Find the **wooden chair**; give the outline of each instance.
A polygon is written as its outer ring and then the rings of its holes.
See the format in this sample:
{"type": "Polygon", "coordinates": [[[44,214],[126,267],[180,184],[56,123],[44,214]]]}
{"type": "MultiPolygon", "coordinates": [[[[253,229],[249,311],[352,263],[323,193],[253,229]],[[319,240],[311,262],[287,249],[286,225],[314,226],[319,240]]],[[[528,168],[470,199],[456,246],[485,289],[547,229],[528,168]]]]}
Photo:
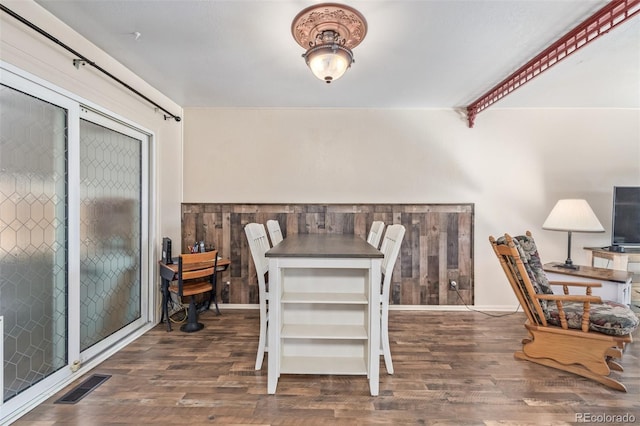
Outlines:
{"type": "Polygon", "coordinates": [[[382,238],[384,231],[385,225],[383,221],[373,221],[370,230],[367,237],[367,242],[376,248],[376,249],[380,247],[380,242],[382,238]]]}
{"type": "Polygon", "coordinates": [[[572,373],[591,379],[614,389],[626,392],[626,387],[616,379],[609,377],[611,370],[622,372],[622,366],[612,359],[621,359],[625,344],[632,342],[631,333],[638,328],[638,318],[628,306],[608,301],[602,301],[600,297],[592,295],[592,288],[599,287],[599,283],[553,282],[556,285],[562,285],[565,294],[559,295],[553,293],[545,274],[531,233],[527,231],[526,235],[513,238],[507,234],[497,239],[489,237],[490,242],[527,318],[524,324],[529,336],[522,340],[522,350],[514,353],[516,359],[525,360],[572,373]],[[584,294],[570,294],[570,287],[578,288],[584,294]]]}
{"type": "Polygon", "coordinates": [[[208,293],[207,309],[215,296],[216,286],[217,254],[218,252],[214,250],[209,252],[189,254],[183,254],[179,256],[179,262],[177,280],[172,282],[169,287],[169,290],[177,295],[182,303],[185,297],[189,298],[187,323],[183,324],[180,329],[184,332],[194,332],[201,329],[205,326],[197,321],[197,313],[195,301],[195,295],[208,293]]]}
{"type": "Polygon", "coordinates": [[[268,352],[267,339],[268,315],[268,299],[269,297],[266,278],[264,277],[268,275],[269,264],[265,254],[270,248],[264,225],[256,223],[250,223],[245,226],[245,231],[256,271],[258,284],[259,296],[260,323],[258,348],[255,366],[256,371],[261,369],[265,352],[268,352]]]}
{"type": "Polygon", "coordinates": [[[399,224],[394,224],[387,227],[380,250],[384,255],[381,268],[383,279],[381,293],[381,353],[384,357],[385,365],[388,374],[393,374],[394,371],[390,349],[388,329],[388,317],[390,294],[390,284],[393,271],[406,230],[404,226],[399,224]]]}
{"type": "Polygon", "coordinates": [[[274,246],[280,243],[283,239],[282,232],[278,220],[267,220],[267,227],[271,241],[271,245],[274,246]]]}

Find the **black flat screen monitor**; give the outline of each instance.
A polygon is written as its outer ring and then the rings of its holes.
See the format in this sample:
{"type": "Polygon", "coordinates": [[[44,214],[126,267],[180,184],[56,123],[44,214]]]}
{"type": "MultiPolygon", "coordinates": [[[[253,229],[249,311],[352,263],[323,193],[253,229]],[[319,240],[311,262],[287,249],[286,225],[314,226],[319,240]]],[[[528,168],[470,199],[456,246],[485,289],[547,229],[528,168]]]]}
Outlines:
{"type": "Polygon", "coordinates": [[[612,245],[617,246],[627,246],[640,247],[640,187],[630,187],[614,186],[613,201],[612,230],[612,245]]]}

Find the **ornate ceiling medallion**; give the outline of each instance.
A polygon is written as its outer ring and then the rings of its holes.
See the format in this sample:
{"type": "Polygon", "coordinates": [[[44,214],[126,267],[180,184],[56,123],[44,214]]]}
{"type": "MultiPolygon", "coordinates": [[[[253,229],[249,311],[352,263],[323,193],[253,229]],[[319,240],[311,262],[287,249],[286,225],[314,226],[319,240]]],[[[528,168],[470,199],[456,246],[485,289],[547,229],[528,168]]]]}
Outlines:
{"type": "Polygon", "coordinates": [[[325,3],[305,8],[293,20],[291,30],[294,38],[298,44],[307,50],[303,56],[313,73],[320,79],[329,83],[341,77],[353,62],[353,55],[351,50],[362,42],[367,32],[367,24],[363,14],[348,6],[334,3],[325,3]]]}

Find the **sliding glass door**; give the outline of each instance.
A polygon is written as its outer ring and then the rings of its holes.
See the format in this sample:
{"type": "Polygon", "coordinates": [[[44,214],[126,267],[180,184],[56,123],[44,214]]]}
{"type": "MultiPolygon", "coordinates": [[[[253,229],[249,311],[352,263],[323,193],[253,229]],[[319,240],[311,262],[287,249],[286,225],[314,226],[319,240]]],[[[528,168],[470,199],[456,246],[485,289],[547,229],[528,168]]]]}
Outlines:
{"type": "Polygon", "coordinates": [[[3,318],[3,402],[7,401],[57,372],[68,364],[69,356],[68,345],[69,335],[66,318],[69,307],[67,298],[68,280],[68,227],[67,220],[68,180],[67,165],[69,113],[67,109],[3,85],[0,89],[0,314],[3,318]]]}
{"type": "Polygon", "coordinates": [[[0,320],[2,339],[0,383],[4,392],[0,401],[0,424],[5,416],[73,377],[74,372],[150,321],[149,284],[149,135],[123,122],[89,108],[52,90],[3,70],[0,88],[0,320]]]}
{"type": "Polygon", "coordinates": [[[146,258],[142,243],[146,236],[142,224],[146,205],[143,201],[146,195],[143,186],[147,181],[143,178],[147,169],[143,160],[147,154],[148,136],[83,108],[81,112],[80,129],[80,280],[80,347],[82,359],[89,358],[116,339],[119,331],[140,326],[146,319],[147,288],[142,285],[144,276],[142,267],[146,258]]]}

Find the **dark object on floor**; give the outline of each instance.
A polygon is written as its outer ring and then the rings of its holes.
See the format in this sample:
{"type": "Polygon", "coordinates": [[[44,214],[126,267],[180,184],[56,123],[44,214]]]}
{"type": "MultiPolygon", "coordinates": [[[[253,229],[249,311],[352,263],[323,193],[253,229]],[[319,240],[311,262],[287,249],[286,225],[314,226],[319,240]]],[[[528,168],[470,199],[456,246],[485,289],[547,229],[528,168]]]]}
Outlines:
{"type": "Polygon", "coordinates": [[[94,374],[86,380],[59,399],[54,402],[57,404],[75,404],[95,389],[109,378],[112,376],[110,375],[106,375],[94,374]]]}

